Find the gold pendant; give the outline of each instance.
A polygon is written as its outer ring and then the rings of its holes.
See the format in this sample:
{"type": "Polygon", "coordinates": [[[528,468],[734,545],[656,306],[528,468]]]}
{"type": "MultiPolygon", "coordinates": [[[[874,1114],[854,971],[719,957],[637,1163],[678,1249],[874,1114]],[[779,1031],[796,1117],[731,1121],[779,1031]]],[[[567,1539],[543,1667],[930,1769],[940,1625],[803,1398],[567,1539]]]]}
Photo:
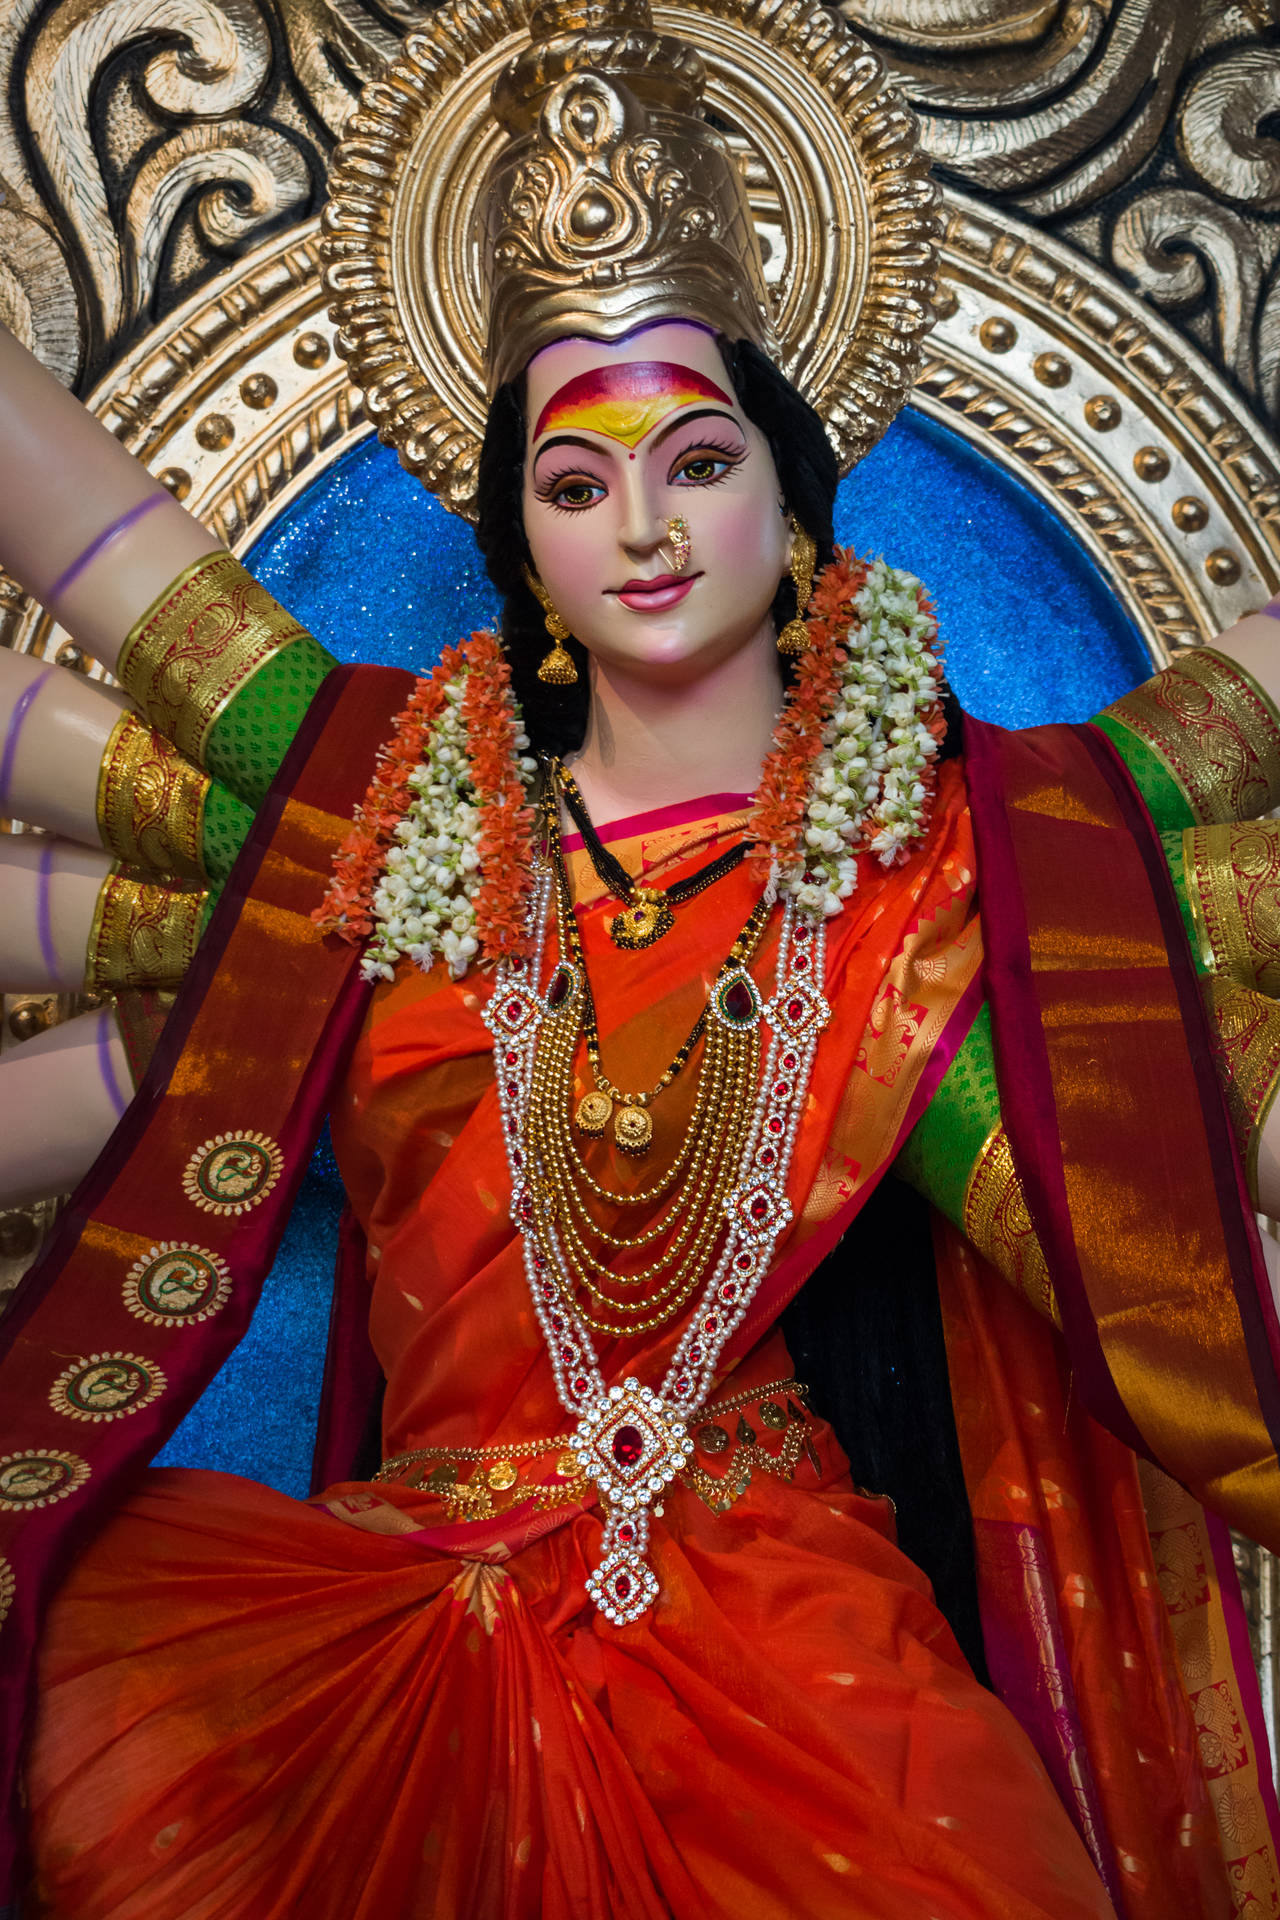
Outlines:
{"type": "Polygon", "coordinates": [[[646,1153],[652,1141],[653,1126],[650,1114],[641,1106],[625,1105],[618,1111],[614,1124],[614,1135],[616,1144],[621,1151],[638,1156],[646,1153]]]}
{"type": "Polygon", "coordinates": [[[613,1102],[608,1094],[597,1088],[584,1095],[576,1109],[575,1122],[580,1132],[596,1138],[602,1135],[613,1111],[613,1102]]]}
{"type": "Polygon", "coordinates": [[[653,944],[674,926],[674,917],[662,894],[651,889],[636,889],[628,906],[609,923],[609,932],[616,946],[625,950],[643,949],[653,944]]]}

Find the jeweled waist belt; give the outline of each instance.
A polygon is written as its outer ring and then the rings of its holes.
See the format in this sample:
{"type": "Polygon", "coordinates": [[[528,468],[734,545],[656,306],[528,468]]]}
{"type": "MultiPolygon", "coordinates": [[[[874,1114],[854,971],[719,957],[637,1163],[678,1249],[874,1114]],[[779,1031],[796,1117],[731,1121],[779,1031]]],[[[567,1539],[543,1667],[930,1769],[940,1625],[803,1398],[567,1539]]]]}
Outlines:
{"type": "MultiPolygon", "coordinates": [[[[531,1500],[544,1509],[588,1498],[594,1490],[592,1481],[582,1473],[568,1434],[543,1440],[486,1447],[423,1447],[395,1455],[384,1461],[373,1479],[422,1489],[439,1497],[451,1522],[490,1519],[509,1507],[531,1500]]],[[[696,1450],[677,1478],[699,1495],[713,1511],[726,1512],[746,1489],[757,1470],[790,1481],[803,1453],[819,1475],[822,1467],[809,1432],[808,1389],[795,1378],[765,1384],[704,1406],[687,1423],[696,1450]]]]}

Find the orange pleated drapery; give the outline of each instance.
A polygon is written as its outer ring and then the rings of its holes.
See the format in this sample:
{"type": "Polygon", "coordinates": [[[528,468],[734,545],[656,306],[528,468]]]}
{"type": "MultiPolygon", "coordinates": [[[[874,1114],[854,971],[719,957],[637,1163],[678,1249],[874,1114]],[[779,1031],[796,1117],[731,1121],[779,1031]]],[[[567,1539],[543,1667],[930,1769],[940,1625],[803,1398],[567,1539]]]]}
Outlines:
{"type": "MultiPolygon", "coordinates": [[[[38,1913],[89,1920],[258,1920],[304,1912],[313,1920],[660,1920],[836,1920],[1104,1920],[1112,1908],[1026,1736],[968,1670],[919,1573],[895,1548],[887,1503],[855,1491],[829,1428],[810,1415],[790,1479],[766,1467],[784,1445],[762,1411],[802,1403],[780,1333],[758,1324],[721,1389],[730,1460],[753,1467],[745,1487],[674,1487],[653,1530],[661,1597],[649,1614],[621,1630],[600,1620],[582,1591],[600,1536],[599,1516],[557,1460],[528,1450],[566,1432],[511,1226],[482,983],[403,971],[377,998],[333,1116],[335,1147],[368,1244],[372,1338],[386,1372],[385,1453],[435,1448],[453,1479],[346,1484],[303,1504],[231,1475],[153,1473],[83,1555],[50,1613],[41,1665],[42,1706],[28,1773],[38,1913]],[[465,1454],[509,1449],[501,1474],[465,1454]]],[[[955,767],[944,769],[934,833],[908,866],[888,878],[873,871],[833,930],[826,987],[837,1014],[821,1045],[790,1184],[796,1220],[777,1260],[791,1274],[894,1154],[939,1041],[974,981],[980,956],[964,790],[955,767]]],[[[574,856],[574,879],[608,1073],[624,1087],[653,1085],[692,1019],[760,884],[742,869],[678,911],[675,931],[646,953],[619,955],[585,860],[574,856]]],[[[659,884],[691,869],[735,834],[741,812],[725,804],[628,825],[618,850],[659,884]]],[[[672,1326],[599,1348],[606,1374],[660,1378],[672,1326]]],[[[655,1159],[669,1151],[694,1097],[690,1072],[657,1102],[655,1159]]],[[[591,1166],[612,1181],[645,1177],[601,1143],[591,1166]]]]}

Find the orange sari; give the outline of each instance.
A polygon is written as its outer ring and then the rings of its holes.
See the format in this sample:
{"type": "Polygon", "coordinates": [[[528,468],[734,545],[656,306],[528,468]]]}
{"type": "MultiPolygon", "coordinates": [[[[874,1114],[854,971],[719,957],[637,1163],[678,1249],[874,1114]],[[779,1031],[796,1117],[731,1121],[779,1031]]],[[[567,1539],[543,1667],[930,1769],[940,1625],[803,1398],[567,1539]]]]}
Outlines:
{"type": "MultiPolygon", "coordinates": [[[[601,1621],[583,1593],[601,1521],[562,1447],[565,1430],[511,1222],[481,984],[404,971],[377,996],[333,1118],[334,1144],[368,1244],[372,1337],[387,1376],[383,1451],[411,1457],[377,1483],[341,1486],[306,1504],[223,1474],[154,1472],[82,1555],[50,1612],[41,1659],[41,1707],[27,1776],[40,1912],[86,1920],[259,1920],[305,1911],[314,1920],[436,1920],[883,1916],[901,1920],[1103,1920],[1111,1905],[1032,1748],[1007,1711],[973,1679],[918,1570],[896,1550],[887,1503],[856,1491],[829,1429],[805,1410],[774,1318],[784,1289],[764,1290],[699,1434],[696,1471],[669,1493],[650,1548],[662,1593],[650,1613],[621,1630],[601,1621]]],[[[797,1284],[852,1196],[875,1181],[913,1120],[933,1049],[980,964],[968,820],[958,767],[944,768],[934,833],[908,866],[886,879],[873,871],[831,932],[826,987],[837,1013],[821,1044],[789,1183],[796,1219],[774,1261],[797,1284]]],[[[649,951],[619,955],[606,938],[608,908],[580,854],[573,875],[608,1073],[624,1086],[654,1084],[755,899],[742,868],[679,911],[675,930],[649,951]]],[[[661,884],[704,862],[742,818],[722,797],[709,817],[647,816],[613,838],[625,863],[661,884]]],[[[599,1348],[605,1375],[659,1378],[674,1336],[670,1328],[599,1348]]],[[[693,1075],[683,1075],[655,1107],[655,1156],[667,1151],[689,1112],[693,1075]]],[[[613,1182],[644,1175],[600,1143],[593,1168],[613,1182]]]]}

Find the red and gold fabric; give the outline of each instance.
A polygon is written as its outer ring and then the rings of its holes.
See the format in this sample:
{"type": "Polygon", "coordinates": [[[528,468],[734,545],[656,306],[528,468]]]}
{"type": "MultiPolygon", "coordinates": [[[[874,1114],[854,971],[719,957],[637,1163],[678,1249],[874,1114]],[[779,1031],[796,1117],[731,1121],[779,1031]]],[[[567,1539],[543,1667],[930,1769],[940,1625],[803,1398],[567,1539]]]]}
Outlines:
{"type": "Polygon", "coordinates": [[[1280,821],[1267,819],[1189,829],[1179,838],[1178,862],[1196,933],[1196,946],[1205,967],[1239,984],[1256,988],[1273,997],[1280,991],[1280,821]]]}
{"type": "Polygon", "coordinates": [[[994,1278],[954,1229],[940,1226],[937,1244],[939,1280],[957,1425],[971,1506],[986,1651],[993,1682],[1026,1728],[1105,1870],[1121,1914],[1186,1915],[1270,1914],[1280,1909],[1280,1833],[1265,1730],[1227,1533],[1183,1489],[1114,1438],[1084,1411],[1062,1346],[1043,1319],[994,1278]]]}
{"type": "Polygon", "coordinates": [[[205,923],[207,896],[202,889],[171,886],[118,866],[111,869],[99,892],[86,948],[85,985],[89,991],[112,992],[124,989],[174,989],[183,981],[192,963],[205,923]]]}
{"type": "MultiPolygon", "coordinates": [[[[1107,1915],[1110,1897],[1127,1920],[1168,1920],[1168,1888],[1221,1887],[1227,1820],[1177,1827],[1212,1801],[1169,1696],[1169,1649],[1150,1606],[1132,1644],[1082,1605],[1091,1645],[1065,1637],[1089,1702],[1052,1683],[1064,1718],[1047,1726],[1028,1681],[1058,1564],[1136,1602],[1153,1561],[1144,1521],[1118,1494],[1113,1533],[1032,1554],[1033,1580],[989,1583],[992,1634],[1013,1623],[1001,1684],[1062,1790],[1085,1854],[1012,1720],[967,1672],[915,1569],[895,1551],[886,1504],[855,1493],[831,1433],[808,1413],[794,1460],[763,1417],[791,1370],[775,1317],[847,1225],[926,1108],[981,1004],[984,956],[1008,1147],[1086,1412],[1113,1430],[1053,1471],[1049,1428],[1022,1440],[1029,1486],[1075,1486],[1105,1441],[1117,1489],[1137,1445],[1264,1540],[1276,1531],[1273,1333],[1201,1006],[1157,838],[1117,760],[1075,728],[1014,742],[976,726],[969,784],[983,864],[985,943],[974,913],[975,854],[961,768],[946,766],[929,842],[893,876],[871,867],[831,935],[827,988],[837,1016],[823,1040],[791,1177],[796,1219],[729,1359],[731,1499],[705,1452],[654,1528],[659,1608],[621,1633],[598,1620],[581,1595],[600,1521],[559,1462],[565,1434],[510,1220],[481,980],[403,972],[375,997],[333,1109],[334,1140],[364,1236],[348,1231],[386,1384],[386,1452],[428,1455],[469,1471],[336,1485],[309,1506],[220,1475],[158,1474],[122,1502],[53,1602],[41,1655],[43,1704],[27,1780],[46,1910],[167,1920],[210,1886],[266,1911],[474,1913],[876,1914],[1107,1915]],[[1121,1747],[1130,1653],[1168,1707],[1142,1809],[1121,1747]]],[[[5,1403],[28,1424],[0,1462],[0,1541],[19,1515],[2,1705],[22,1719],[22,1665],[65,1550],[61,1519],[84,1541],[240,1328],[364,995],[302,917],[342,826],[336,765],[356,795],[405,688],[352,676],[322,693],[302,755],[271,801],[131,1115],[42,1266],[12,1337],[5,1403]],[[242,1067],[249,1021],[273,1040],[259,1074],[242,1067]],[[76,1251],[76,1319],[48,1286],[76,1251]]],[[[619,955],[581,852],[573,876],[610,1078],[652,1086],[752,903],[744,869],[679,909],[675,930],[650,951],[619,955]]],[[[676,879],[738,836],[745,806],[726,797],[615,834],[623,863],[655,885],[676,879]]],[[[659,1371],[668,1330],[602,1348],[605,1373],[659,1371]]],[[[679,1131],[693,1093],[683,1076],[655,1103],[656,1155],[679,1131]]],[[[957,1405],[970,1490],[982,1491],[982,1436],[957,1405]]],[[[603,1141],[586,1148],[615,1185],[644,1175],[603,1141]]],[[[1057,1358],[1056,1335],[1005,1288],[1002,1298],[1057,1358]]]]}
{"type": "MultiPolygon", "coordinates": [[[[855,1492],[829,1427],[807,1411],[776,1327],[754,1332],[696,1431],[692,1470],[669,1491],[653,1534],[661,1603],[622,1631],[597,1616],[583,1589],[601,1521],[563,1461],[565,1429],[510,1218],[482,981],[404,970],[375,996],[333,1111],[334,1145],[365,1234],[372,1335],[387,1376],[384,1477],[327,1488],[309,1507],[223,1475],[159,1473],[126,1502],[64,1586],[47,1625],[28,1788],[41,1900],[52,1913],[162,1920],[209,1887],[236,1887],[245,1906],[333,1918],[376,1913],[637,1916],[923,1915],[962,1908],[1013,1919],[1110,1915],[1104,1888],[1015,1721],[969,1673],[919,1574],[894,1548],[888,1503],[855,1492]]],[[[898,875],[865,874],[862,895],[834,931],[828,984],[838,1008],[798,1142],[792,1189],[799,1217],[781,1251],[771,1315],[884,1168],[971,1014],[980,956],[964,786],[955,766],[944,775],[931,843],[898,875]]],[[[669,1032],[683,1030],[754,897],[743,869],[678,911],[674,930],[646,954],[617,954],[605,928],[614,911],[571,848],[581,928],[610,1076],[642,1085],[669,1032]]],[[[656,884],[681,876],[736,834],[740,808],[647,822],[622,838],[622,858],[656,884]]],[[[602,1349],[605,1370],[652,1372],[673,1335],[668,1328],[602,1349]]],[[[689,1095],[678,1081],[654,1106],[655,1125],[674,1133],[689,1095]]],[[[617,1183],[644,1176],[601,1140],[592,1165],[617,1183]]]]}
{"type": "Polygon", "coordinates": [[[127,635],[116,672],[140,712],[189,762],[215,776],[240,800],[255,808],[265,795],[316,692],[335,663],[328,652],[228,553],[213,553],[193,563],[162,593],[127,635]]]}
{"type": "Polygon", "coordinates": [[[1166,830],[1194,825],[1246,821],[1267,812],[1280,801],[1280,719],[1272,702],[1246,669],[1211,648],[1180,652],[1170,666],[1117,701],[1092,723],[1109,738],[1128,765],[1156,827],[1166,830]]]}
{"type": "Polygon", "coordinates": [[[1002,1114],[1086,1405],[1119,1438],[1151,1458],[1253,1539],[1280,1542],[1280,1384],[1275,1373],[1280,1334],[1196,977],[1158,836],[1119,758],[1093,728],[1045,728],[1023,736],[971,721],[966,734],[970,794],[984,887],[984,941],[1002,1114]],[[1175,1276],[1189,1275],[1183,1299],[1175,1276]]]}
{"type": "Polygon", "coordinates": [[[0,1601],[0,1899],[20,1875],[21,1839],[16,1813],[19,1770],[32,1702],[32,1657],[51,1594],[72,1550],[88,1542],[246,1328],[323,1116],[325,1099],[366,998],[352,950],[322,944],[309,918],[333,853],[406,690],[409,676],[378,669],[337,673],[313,707],[281,786],[260,811],[253,838],[195,959],[137,1096],[101,1157],[60,1217],[49,1242],[0,1325],[0,1601]]]}

